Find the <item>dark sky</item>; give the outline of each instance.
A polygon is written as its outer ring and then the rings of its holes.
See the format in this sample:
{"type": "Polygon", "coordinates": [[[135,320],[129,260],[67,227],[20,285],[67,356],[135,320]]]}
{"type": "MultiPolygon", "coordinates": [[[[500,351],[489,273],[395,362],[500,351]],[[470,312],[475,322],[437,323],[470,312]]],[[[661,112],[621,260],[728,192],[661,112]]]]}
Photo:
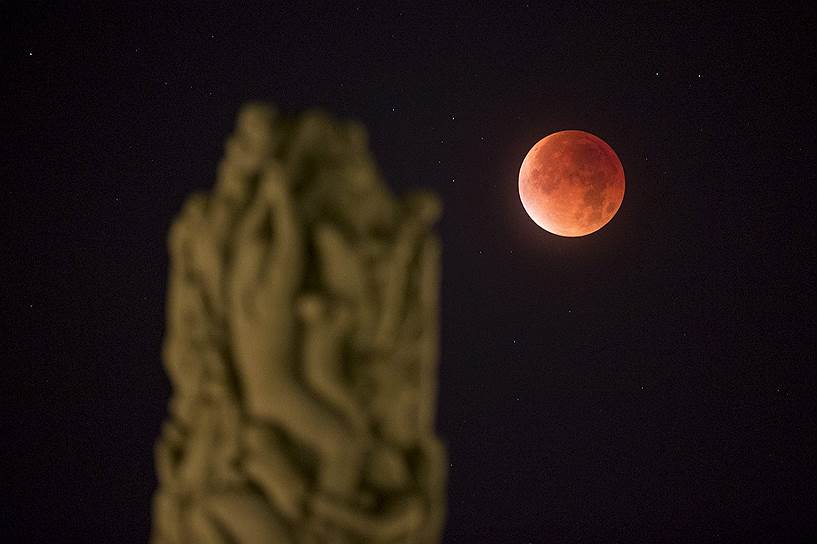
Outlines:
{"type": "Polygon", "coordinates": [[[0,535],[14,542],[146,542],[155,481],[152,451],[171,390],[160,361],[167,276],[166,232],[187,194],[210,187],[239,106],[249,99],[264,100],[291,114],[315,105],[365,123],[380,167],[395,192],[422,185],[438,192],[444,200],[443,327],[438,428],[450,451],[449,513],[444,542],[790,542],[817,535],[817,434],[815,430],[815,152],[817,17],[778,1],[758,12],[748,3],[736,10],[683,2],[617,7],[600,3],[497,3],[490,9],[336,6],[320,9],[208,7],[52,7],[46,2],[4,2],[0,12],[0,145],[3,352],[0,398],[0,535]],[[548,235],[526,216],[517,193],[517,170],[527,150],[544,135],[563,129],[586,129],[612,145],[624,165],[628,188],[620,211],[604,229],[582,239],[548,235]]]}

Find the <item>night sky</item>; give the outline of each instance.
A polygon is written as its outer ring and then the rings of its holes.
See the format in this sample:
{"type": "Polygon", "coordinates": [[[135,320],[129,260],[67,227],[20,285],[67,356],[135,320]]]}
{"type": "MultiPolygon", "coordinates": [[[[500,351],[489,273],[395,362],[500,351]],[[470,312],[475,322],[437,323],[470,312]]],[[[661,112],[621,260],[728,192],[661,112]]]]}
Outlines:
{"type": "Polygon", "coordinates": [[[499,3],[485,9],[335,5],[318,9],[209,7],[51,7],[48,3],[4,2],[0,10],[0,181],[2,362],[0,366],[0,538],[10,542],[147,542],[155,479],[152,448],[166,414],[170,387],[160,359],[168,265],[165,240],[169,225],[188,193],[211,187],[238,109],[246,100],[267,100],[287,114],[315,106],[365,123],[381,171],[395,193],[426,186],[443,198],[442,347],[438,428],[451,457],[446,543],[647,542],[788,542],[817,537],[815,266],[817,17],[777,1],[762,10],[683,4],[499,3]],[[623,205],[608,226],[584,238],[561,238],[538,228],[525,213],[518,198],[517,171],[528,149],[542,137],[565,128],[589,131],[608,142],[623,163],[627,185],[623,205]]]}

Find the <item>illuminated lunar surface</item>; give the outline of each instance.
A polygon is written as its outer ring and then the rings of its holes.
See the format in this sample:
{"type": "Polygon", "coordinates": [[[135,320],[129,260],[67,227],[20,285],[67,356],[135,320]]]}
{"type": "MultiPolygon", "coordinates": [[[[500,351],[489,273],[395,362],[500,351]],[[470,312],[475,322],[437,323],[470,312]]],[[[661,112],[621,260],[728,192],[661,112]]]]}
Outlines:
{"type": "Polygon", "coordinates": [[[536,224],[551,233],[567,237],[583,236],[594,232],[606,225],[618,211],[623,199],[625,188],[624,172],[620,161],[611,147],[595,135],[580,130],[567,130],[554,133],[537,142],[526,156],[521,166],[519,174],[519,188],[520,198],[527,213],[536,224]]]}

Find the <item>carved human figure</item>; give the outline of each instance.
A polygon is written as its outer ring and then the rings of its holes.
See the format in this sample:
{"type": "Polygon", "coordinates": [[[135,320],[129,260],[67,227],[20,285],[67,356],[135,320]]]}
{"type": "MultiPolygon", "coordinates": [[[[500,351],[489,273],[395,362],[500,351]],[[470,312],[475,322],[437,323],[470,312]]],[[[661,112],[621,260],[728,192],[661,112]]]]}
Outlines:
{"type": "Polygon", "coordinates": [[[193,194],[170,230],[171,271],[168,298],[168,329],[162,354],[174,387],[170,418],[155,449],[160,483],[154,501],[154,542],[419,543],[438,543],[443,520],[445,475],[444,448],[434,432],[438,332],[439,242],[430,231],[441,210],[437,198],[421,191],[399,200],[391,196],[380,179],[367,147],[365,131],[355,122],[337,122],[315,110],[294,118],[282,118],[268,105],[251,104],[240,112],[235,134],[228,141],[214,192],[193,194]]]}

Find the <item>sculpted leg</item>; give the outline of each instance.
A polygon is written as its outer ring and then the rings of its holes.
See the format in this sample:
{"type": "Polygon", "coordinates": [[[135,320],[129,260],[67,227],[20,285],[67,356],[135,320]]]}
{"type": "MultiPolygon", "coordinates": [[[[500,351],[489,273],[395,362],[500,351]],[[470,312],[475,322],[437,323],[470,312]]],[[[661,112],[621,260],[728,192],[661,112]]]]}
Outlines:
{"type": "Polygon", "coordinates": [[[328,308],[322,297],[313,294],[302,296],[298,303],[298,312],[304,324],[303,355],[304,375],[308,384],[333,408],[338,411],[352,428],[355,435],[362,436],[368,433],[368,423],[366,415],[359,403],[353,396],[342,375],[341,362],[341,344],[350,325],[350,316],[346,309],[339,306],[333,309],[328,308]]]}
{"type": "Polygon", "coordinates": [[[279,424],[294,437],[317,450],[320,456],[320,463],[318,469],[318,487],[326,492],[341,497],[348,496],[358,483],[364,452],[343,420],[321,404],[300,387],[285,388],[273,397],[280,411],[279,424]]]}
{"type": "Polygon", "coordinates": [[[424,519],[424,511],[422,503],[417,497],[407,497],[381,514],[366,513],[352,508],[324,496],[316,495],[311,503],[311,510],[315,516],[328,519],[333,523],[364,538],[366,542],[386,542],[416,531],[424,519]]]}
{"type": "Polygon", "coordinates": [[[181,512],[179,506],[179,502],[172,492],[162,490],[154,496],[152,508],[152,513],[155,543],[161,542],[171,544],[182,544],[182,539],[181,535],[182,523],[181,512]]]}
{"type": "Polygon", "coordinates": [[[207,486],[208,471],[212,469],[212,448],[214,444],[214,421],[210,410],[206,408],[197,411],[192,432],[188,439],[183,459],[178,469],[179,484],[184,492],[194,492],[207,486]]]}
{"type": "Polygon", "coordinates": [[[429,436],[421,441],[420,448],[422,455],[421,465],[418,471],[418,483],[428,500],[429,506],[427,518],[421,532],[422,537],[418,542],[439,542],[445,521],[447,476],[445,468],[448,464],[446,451],[442,442],[433,435],[429,436]]]}
{"type": "Polygon", "coordinates": [[[274,505],[286,516],[291,519],[299,519],[303,514],[307,491],[307,486],[305,480],[298,472],[288,457],[282,452],[276,439],[268,430],[258,425],[249,425],[244,431],[244,440],[246,455],[243,464],[243,468],[252,481],[260,488],[270,503],[274,505]]]}
{"type": "Polygon", "coordinates": [[[437,218],[440,212],[440,203],[435,197],[420,194],[414,197],[409,203],[409,217],[402,226],[395,242],[389,265],[387,280],[381,303],[382,312],[377,332],[376,345],[387,349],[391,347],[394,341],[394,336],[405,306],[410,263],[417,251],[418,244],[430,226],[437,218]]]}
{"type": "Polygon", "coordinates": [[[367,275],[361,255],[350,245],[336,228],[326,223],[315,227],[315,244],[318,250],[319,265],[322,279],[331,295],[350,305],[353,311],[355,340],[360,347],[367,347],[371,344],[375,331],[377,316],[377,303],[375,294],[367,281],[367,275]]]}
{"type": "Polygon", "coordinates": [[[231,330],[237,368],[244,396],[245,406],[253,416],[264,418],[277,417],[269,411],[273,409],[274,392],[281,388],[283,383],[289,384],[293,370],[293,342],[295,326],[292,303],[300,278],[301,242],[297,223],[287,190],[273,167],[261,181],[259,187],[260,194],[255,198],[238,228],[235,237],[234,264],[230,281],[231,330]],[[266,238],[266,232],[271,232],[271,238],[266,238]]]}
{"type": "Polygon", "coordinates": [[[422,327],[422,331],[417,341],[418,345],[419,373],[418,379],[419,398],[423,399],[418,408],[418,425],[422,433],[433,435],[438,393],[437,384],[439,349],[439,325],[438,321],[439,297],[440,241],[434,236],[428,236],[424,241],[420,254],[418,270],[419,290],[417,301],[422,327]]]}
{"type": "Polygon", "coordinates": [[[231,541],[240,544],[291,544],[292,540],[287,530],[262,498],[248,491],[230,491],[207,496],[202,502],[202,506],[215,521],[232,537],[231,541]]]}
{"type": "Polygon", "coordinates": [[[188,540],[203,544],[228,544],[228,540],[223,536],[216,525],[210,518],[200,505],[196,504],[188,509],[187,516],[187,535],[185,540],[188,540]]]}

